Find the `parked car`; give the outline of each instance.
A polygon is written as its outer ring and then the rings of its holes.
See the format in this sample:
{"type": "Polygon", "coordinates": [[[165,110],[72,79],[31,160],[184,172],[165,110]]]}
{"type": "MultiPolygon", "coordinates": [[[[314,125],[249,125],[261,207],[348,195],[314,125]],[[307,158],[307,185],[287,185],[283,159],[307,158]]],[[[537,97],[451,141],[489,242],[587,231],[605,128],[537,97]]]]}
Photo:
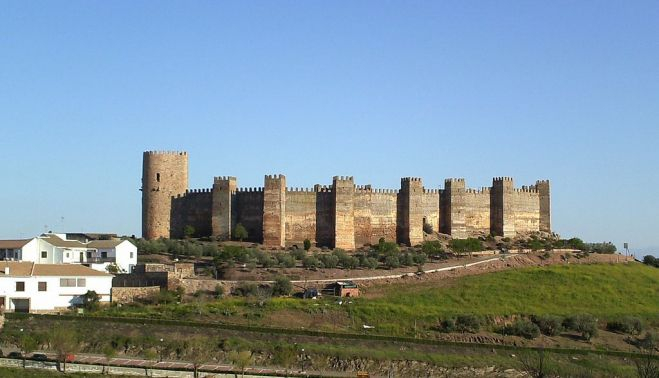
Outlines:
{"type": "Polygon", "coordinates": [[[15,352],[11,352],[6,356],[9,358],[19,359],[22,358],[22,354],[19,352],[13,351],[15,352]]]}
{"type": "Polygon", "coordinates": [[[48,361],[49,359],[47,355],[40,353],[36,353],[32,355],[32,359],[38,361],[48,361]]]}

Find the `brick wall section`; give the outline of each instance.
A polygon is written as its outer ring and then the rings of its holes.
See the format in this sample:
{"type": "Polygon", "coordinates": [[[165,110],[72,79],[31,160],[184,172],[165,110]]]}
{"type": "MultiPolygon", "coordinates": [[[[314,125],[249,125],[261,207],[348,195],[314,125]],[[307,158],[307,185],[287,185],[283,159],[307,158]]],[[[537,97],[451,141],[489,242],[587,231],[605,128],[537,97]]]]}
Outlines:
{"type": "Polygon", "coordinates": [[[142,236],[147,239],[156,239],[162,237],[169,238],[171,225],[171,209],[172,198],[185,193],[188,188],[188,155],[184,152],[166,152],[146,151],[143,155],[142,196],[142,236]]]}
{"type": "Polygon", "coordinates": [[[491,191],[491,230],[494,235],[508,237],[515,237],[514,183],[512,178],[508,177],[498,177],[493,179],[493,183],[491,191]]]}
{"type": "Polygon", "coordinates": [[[350,250],[355,249],[355,236],[354,195],[355,189],[354,182],[352,177],[335,176],[333,179],[333,185],[335,212],[334,219],[335,219],[334,230],[334,247],[350,250]]]}
{"type": "Polygon", "coordinates": [[[235,212],[235,195],[237,188],[237,178],[229,176],[215,177],[212,190],[211,221],[212,235],[222,240],[230,240],[233,232],[235,212]]]}
{"type": "Polygon", "coordinates": [[[264,192],[263,213],[263,244],[267,247],[281,247],[285,246],[285,216],[286,186],[286,178],[282,175],[267,175],[265,178],[264,192]]]}
{"type": "Polygon", "coordinates": [[[112,294],[111,298],[113,303],[130,303],[138,299],[143,299],[151,297],[157,295],[160,291],[160,286],[151,286],[147,287],[112,287],[112,294]]]}
{"type": "Polygon", "coordinates": [[[312,243],[316,243],[316,192],[312,189],[301,189],[288,189],[286,193],[286,209],[285,218],[286,242],[290,245],[295,244],[301,246],[305,239],[309,239],[312,243]]]}

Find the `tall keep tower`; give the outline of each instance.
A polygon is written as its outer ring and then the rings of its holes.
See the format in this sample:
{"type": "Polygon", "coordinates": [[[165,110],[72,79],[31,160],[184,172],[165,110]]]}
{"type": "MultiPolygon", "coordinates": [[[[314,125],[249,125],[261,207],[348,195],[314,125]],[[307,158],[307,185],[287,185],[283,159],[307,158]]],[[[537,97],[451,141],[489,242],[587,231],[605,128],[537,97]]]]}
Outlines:
{"type": "Polygon", "coordinates": [[[171,212],[172,197],[183,195],[188,187],[188,157],[187,152],[169,151],[145,151],[143,155],[142,198],[142,235],[145,239],[170,238],[171,212]]]}

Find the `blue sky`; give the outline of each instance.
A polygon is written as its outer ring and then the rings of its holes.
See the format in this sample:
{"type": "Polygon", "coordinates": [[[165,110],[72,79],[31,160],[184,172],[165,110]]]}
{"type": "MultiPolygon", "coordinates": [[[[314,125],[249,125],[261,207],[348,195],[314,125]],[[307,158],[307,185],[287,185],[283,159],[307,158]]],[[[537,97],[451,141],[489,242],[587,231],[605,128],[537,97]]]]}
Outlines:
{"type": "Polygon", "coordinates": [[[401,176],[421,176],[427,188],[441,188],[445,177],[465,177],[470,187],[490,186],[492,176],[515,176],[517,186],[548,178],[552,183],[553,228],[565,237],[577,235],[589,241],[629,242],[633,248],[659,247],[659,21],[659,4],[655,1],[443,2],[213,2],[93,1],[45,2],[0,1],[0,168],[2,176],[0,238],[29,237],[47,229],[140,233],[141,151],[155,149],[187,150],[190,154],[190,187],[209,188],[215,175],[238,175],[239,186],[262,186],[263,174],[284,173],[290,186],[301,187],[330,183],[332,175],[353,175],[357,183],[397,189],[401,176]]]}

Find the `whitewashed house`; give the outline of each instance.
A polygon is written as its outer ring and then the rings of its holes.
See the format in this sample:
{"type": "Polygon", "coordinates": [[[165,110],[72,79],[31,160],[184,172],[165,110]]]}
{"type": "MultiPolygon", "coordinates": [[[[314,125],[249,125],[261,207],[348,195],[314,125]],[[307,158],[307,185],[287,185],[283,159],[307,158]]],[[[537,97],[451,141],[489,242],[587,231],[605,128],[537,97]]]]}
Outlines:
{"type": "Polygon", "coordinates": [[[65,234],[46,233],[36,238],[25,240],[0,240],[0,260],[19,261],[29,261],[41,264],[82,264],[100,271],[108,271],[108,266],[115,265],[119,273],[130,273],[137,262],[137,247],[128,240],[115,239],[109,240],[96,240],[83,242],[78,240],[67,239],[65,234]]]}
{"type": "Polygon", "coordinates": [[[89,291],[95,291],[100,297],[100,302],[107,302],[111,301],[112,275],[77,264],[37,264],[33,262],[4,261],[0,263],[0,306],[4,311],[17,312],[45,312],[68,308],[82,303],[82,296],[89,291]]]}

